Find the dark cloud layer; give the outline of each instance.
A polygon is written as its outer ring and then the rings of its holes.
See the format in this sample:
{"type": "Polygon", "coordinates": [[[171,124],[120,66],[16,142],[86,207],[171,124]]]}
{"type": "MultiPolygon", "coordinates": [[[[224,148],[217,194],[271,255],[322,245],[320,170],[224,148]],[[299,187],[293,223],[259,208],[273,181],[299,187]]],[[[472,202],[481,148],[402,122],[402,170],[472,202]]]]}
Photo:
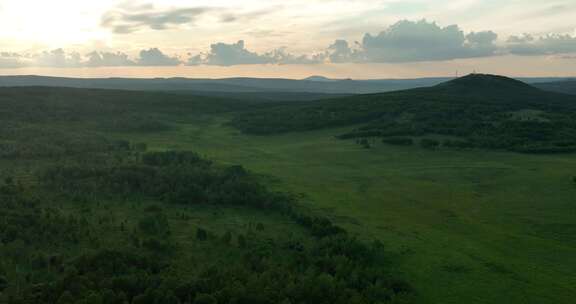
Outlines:
{"type": "Polygon", "coordinates": [[[204,7],[174,9],[162,11],[157,11],[147,7],[142,7],[143,11],[130,12],[122,10],[115,10],[107,12],[102,18],[101,23],[103,27],[110,28],[114,32],[118,34],[125,34],[130,33],[147,28],[157,30],[162,30],[170,28],[174,26],[193,23],[200,16],[212,10],[212,9],[204,7]]]}
{"type": "Polygon", "coordinates": [[[144,29],[161,30],[171,29],[182,25],[195,23],[204,16],[209,15],[213,16],[222,23],[243,22],[260,17],[269,13],[274,10],[263,10],[248,12],[239,12],[224,8],[208,7],[201,6],[197,7],[176,8],[168,9],[157,9],[151,4],[132,7],[128,7],[120,6],[113,10],[106,12],[101,19],[101,25],[112,30],[115,34],[127,34],[139,31],[144,29]]]}

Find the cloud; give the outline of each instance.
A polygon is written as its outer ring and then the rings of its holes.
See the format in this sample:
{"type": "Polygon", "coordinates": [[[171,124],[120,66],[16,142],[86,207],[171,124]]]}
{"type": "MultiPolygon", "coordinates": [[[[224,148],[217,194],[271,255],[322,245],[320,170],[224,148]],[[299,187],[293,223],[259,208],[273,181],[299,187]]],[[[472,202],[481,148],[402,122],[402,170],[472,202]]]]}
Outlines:
{"type": "Polygon", "coordinates": [[[211,45],[211,50],[207,55],[204,63],[208,65],[217,65],[226,66],[242,64],[263,64],[272,63],[270,58],[258,54],[250,51],[245,48],[245,44],[243,40],[241,40],[236,43],[228,44],[220,42],[211,45]]]}
{"type": "Polygon", "coordinates": [[[352,49],[349,44],[346,40],[337,40],[329,46],[326,55],[331,63],[342,63],[359,61],[361,56],[361,51],[354,49],[352,49]]]}
{"type": "Polygon", "coordinates": [[[0,52],[0,68],[17,68],[22,67],[25,65],[22,61],[22,57],[20,54],[9,52],[0,52]]]}
{"type": "Polygon", "coordinates": [[[87,60],[83,65],[90,67],[104,67],[127,66],[133,66],[137,64],[133,60],[129,59],[128,55],[120,52],[113,53],[111,52],[99,52],[95,51],[86,55],[87,60]]]}
{"type": "Polygon", "coordinates": [[[23,54],[7,52],[0,52],[0,68],[40,67],[66,68],[75,67],[114,67],[137,66],[176,66],[183,63],[178,57],[167,55],[157,48],[152,48],[140,51],[138,59],[131,59],[127,54],[120,52],[105,52],[93,51],[83,56],[79,53],[75,52],[67,52],[62,49],[57,49],[34,54],[23,54]]]}
{"type": "Polygon", "coordinates": [[[171,28],[175,26],[194,23],[198,18],[213,9],[205,7],[183,8],[178,8],[156,11],[151,4],[146,6],[141,6],[130,12],[120,8],[108,12],[103,15],[101,21],[101,25],[106,28],[110,28],[114,33],[121,34],[126,34],[135,32],[147,28],[155,30],[163,30],[171,28]]]}
{"type": "Polygon", "coordinates": [[[165,54],[157,48],[153,48],[146,50],[142,50],[140,53],[140,57],[137,59],[136,64],[142,66],[176,66],[182,63],[180,59],[176,57],[171,57],[165,54]]]}
{"type": "MultiPolygon", "coordinates": [[[[255,51],[247,48],[244,39],[233,43],[218,42],[211,45],[209,51],[196,55],[188,54],[188,60],[182,60],[179,56],[167,55],[158,48],[152,48],[141,50],[135,59],[123,52],[95,51],[84,55],[59,49],[32,54],[22,54],[10,52],[0,52],[0,68],[37,67],[99,67],[122,66],[146,66],[211,65],[222,66],[272,64],[283,65],[298,64],[347,63],[396,63],[430,61],[445,61],[464,58],[487,57],[503,54],[522,55],[554,55],[558,58],[572,59],[576,53],[576,37],[572,35],[551,34],[543,36],[534,36],[527,34],[509,37],[506,41],[498,42],[498,35],[493,31],[465,32],[456,25],[442,26],[425,20],[417,21],[398,21],[377,35],[366,33],[361,41],[350,42],[345,40],[337,40],[319,52],[312,52],[303,55],[290,52],[286,47],[274,48],[268,51],[255,51]]],[[[141,10],[150,10],[152,7],[140,7],[141,10]]]]}
{"type": "Polygon", "coordinates": [[[70,53],[66,53],[62,48],[49,51],[45,51],[33,57],[33,61],[30,65],[41,67],[78,67],[82,66],[82,58],[80,54],[75,52],[70,53]]]}
{"type": "Polygon", "coordinates": [[[222,13],[219,20],[223,23],[241,22],[245,22],[254,19],[267,15],[280,9],[282,6],[276,6],[265,9],[254,11],[249,12],[239,13],[235,11],[228,11],[222,10],[222,13]]]}
{"type": "Polygon", "coordinates": [[[276,8],[265,9],[256,11],[240,12],[226,8],[204,7],[206,6],[161,9],[157,9],[151,4],[146,4],[142,5],[132,6],[121,5],[103,14],[101,18],[101,26],[110,29],[117,34],[127,34],[139,31],[144,29],[161,30],[172,29],[184,24],[193,24],[201,18],[207,15],[215,15],[216,19],[222,23],[245,22],[273,12],[276,8]]]}
{"type": "Polygon", "coordinates": [[[286,48],[279,48],[265,54],[264,57],[269,58],[270,62],[276,64],[284,65],[295,64],[317,64],[321,63],[325,61],[325,54],[314,54],[309,56],[307,55],[295,55],[288,52],[286,48]]]}
{"type": "Polygon", "coordinates": [[[511,36],[507,41],[507,49],[509,53],[516,55],[521,55],[525,56],[534,55],[551,55],[572,53],[576,53],[576,36],[556,34],[551,34],[540,37],[535,37],[529,34],[525,34],[521,36],[511,36]]]}
{"type": "Polygon", "coordinates": [[[365,34],[363,40],[352,45],[347,40],[337,40],[321,53],[306,55],[295,55],[290,53],[284,48],[277,49],[261,54],[246,49],[243,39],[233,44],[220,43],[212,44],[210,52],[191,57],[188,62],[189,65],[198,65],[202,64],[227,66],[245,64],[316,64],[325,62],[338,63],[381,62],[409,62],[450,60],[454,59],[493,56],[499,52],[496,42],[498,35],[491,31],[473,32],[466,34],[456,25],[441,27],[435,23],[424,20],[414,22],[405,20],[396,23],[377,35],[365,34]]]}
{"type": "Polygon", "coordinates": [[[261,54],[246,49],[244,40],[241,40],[235,43],[229,44],[221,42],[212,44],[209,53],[192,56],[188,61],[187,65],[209,65],[226,66],[239,65],[262,64],[305,64],[320,63],[323,59],[323,55],[314,55],[310,56],[304,55],[295,55],[290,53],[284,48],[280,48],[261,54]]]}
{"type": "Polygon", "coordinates": [[[396,23],[377,35],[365,34],[361,44],[360,59],[367,62],[409,62],[453,60],[451,59],[493,56],[497,48],[494,44],[498,36],[493,32],[483,32],[466,34],[456,25],[442,27],[433,22],[423,20],[415,22],[404,20],[396,23]]]}
{"type": "Polygon", "coordinates": [[[483,31],[481,32],[473,32],[469,33],[466,37],[468,44],[469,50],[472,57],[480,57],[493,55],[497,52],[498,48],[495,43],[498,37],[496,33],[492,31],[483,31]]]}

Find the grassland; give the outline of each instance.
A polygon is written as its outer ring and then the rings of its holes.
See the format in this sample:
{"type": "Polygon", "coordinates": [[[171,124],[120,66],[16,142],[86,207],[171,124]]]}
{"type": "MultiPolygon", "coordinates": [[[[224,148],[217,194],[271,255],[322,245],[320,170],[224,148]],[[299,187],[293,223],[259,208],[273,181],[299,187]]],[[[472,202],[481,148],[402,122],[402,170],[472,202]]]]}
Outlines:
{"type": "Polygon", "coordinates": [[[191,119],[174,130],[155,134],[119,134],[118,137],[149,143],[151,149],[192,149],[216,161],[243,165],[255,172],[280,179],[276,186],[303,194],[310,205],[328,211],[337,222],[363,238],[377,237],[393,250],[408,278],[415,285],[423,302],[437,303],[572,303],[576,292],[576,188],[572,178],[576,173],[576,155],[528,155],[504,152],[440,150],[428,151],[415,147],[397,147],[380,144],[367,151],[352,142],[335,140],[332,136],[344,130],[335,129],[271,136],[249,136],[224,126],[227,117],[204,116],[191,119]]]}

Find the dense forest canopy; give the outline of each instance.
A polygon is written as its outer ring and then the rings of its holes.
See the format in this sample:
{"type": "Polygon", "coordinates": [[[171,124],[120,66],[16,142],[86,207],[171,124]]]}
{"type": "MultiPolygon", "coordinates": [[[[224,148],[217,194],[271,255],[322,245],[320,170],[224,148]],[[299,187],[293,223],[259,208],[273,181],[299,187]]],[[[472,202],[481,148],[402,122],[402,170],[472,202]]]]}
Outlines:
{"type": "Polygon", "coordinates": [[[195,116],[264,106],[265,101],[233,100],[156,93],[48,88],[0,88],[0,160],[4,165],[0,173],[0,303],[110,304],[186,303],[396,303],[413,299],[416,292],[396,271],[389,253],[380,242],[358,238],[335,224],[328,215],[309,208],[294,194],[272,190],[264,178],[249,171],[240,165],[222,165],[191,151],[148,151],[147,144],[119,139],[116,134],[161,134],[177,128],[176,122],[195,116]]]}

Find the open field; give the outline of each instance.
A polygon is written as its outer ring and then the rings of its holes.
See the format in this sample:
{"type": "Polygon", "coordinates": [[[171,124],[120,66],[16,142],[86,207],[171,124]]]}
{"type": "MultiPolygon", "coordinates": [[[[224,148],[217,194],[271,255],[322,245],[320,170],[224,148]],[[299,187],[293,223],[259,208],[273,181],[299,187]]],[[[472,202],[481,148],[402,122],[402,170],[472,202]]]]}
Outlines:
{"type": "Polygon", "coordinates": [[[394,250],[405,271],[427,303],[571,303],[576,292],[576,208],[576,186],[571,179],[576,172],[576,155],[529,155],[501,152],[444,150],[428,151],[415,147],[396,147],[379,144],[373,149],[366,150],[349,141],[340,141],[333,138],[340,130],[327,130],[275,136],[247,136],[222,125],[227,118],[199,117],[188,124],[181,124],[179,130],[143,135],[119,135],[130,140],[148,142],[151,149],[192,149],[214,160],[227,163],[241,164],[258,173],[278,177],[281,187],[306,195],[311,204],[330,212],[337,222],[362,237],[377,237],[394,250]]]}

